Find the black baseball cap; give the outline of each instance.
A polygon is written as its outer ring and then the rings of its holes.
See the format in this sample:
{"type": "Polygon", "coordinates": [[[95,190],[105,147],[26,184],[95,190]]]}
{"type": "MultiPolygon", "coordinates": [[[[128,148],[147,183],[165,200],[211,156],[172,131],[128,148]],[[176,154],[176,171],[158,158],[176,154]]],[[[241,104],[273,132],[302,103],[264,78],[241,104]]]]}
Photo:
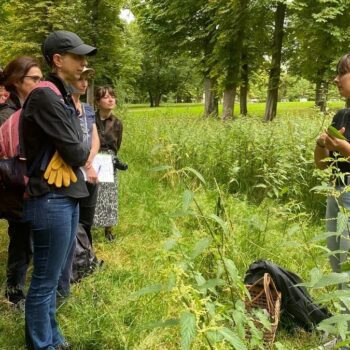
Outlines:
{"type": "Polygon", "coordinates": [[[48,63],[50,63],[53,55],[56,53],[71,53],[84,56],[85,55],[90,56],[96,54],[97,50],[96,48],[91,46],[84,43],[80,37],[76,34],[72,32],[59,30],[60,31],[55,31],[49,34],[42,45],[42,52],[44,56],[48,63]]]}

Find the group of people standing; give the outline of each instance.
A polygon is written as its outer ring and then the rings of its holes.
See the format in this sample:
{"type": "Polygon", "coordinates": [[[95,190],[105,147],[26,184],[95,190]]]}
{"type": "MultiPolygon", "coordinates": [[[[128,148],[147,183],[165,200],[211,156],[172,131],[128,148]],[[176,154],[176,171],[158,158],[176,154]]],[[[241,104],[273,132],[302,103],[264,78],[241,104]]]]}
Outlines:
{"type": "Polygon", "coordinates": [[[51,70],[45,80],[38,62],[32,57],[21,56],[9,62],[0,75],[0,126],[20,109],[19,134],[21,150],[25,156],[28,179],[19,216],[1,216],[8,220],[9,247],[8,253],[6,297],[12,304],[19,304],[25,300],[25,333],[26,345],[29,350],[39,350],[70,349],[70,346],[59,330],[56,320],[56,308],[57,288],[64,297],[69,293],[70,276],[74,255],[78,223],[83,227],[92,245],[91,226],[104,227],[106,238],[113,241],[112,227],[117,223],[118,201],[118,182],[116,169],[127,170],[127,165],[118,159],[117,154],[121,144],[123,131],[121,121],[112,114],[116,104],[116,97],[112,88],[106,86],[97,88],[95,97],[97,112],[89,105],[79,100],[87,91],[89,79],[95,70],[87,67],[86,56],[96,55],[96,48],[86,44],[74,33],[66,31],[55,31],[46,38],[42,46],[42,53],[51,70]],[[109,155],[114,169],[114,181],[99,183],[99,171],[94,164],[94,160],[100,152],[109,155]],[[32,256],[33,270],[29,289],[26,296],[24,292],[27,269],[32,256]]]}

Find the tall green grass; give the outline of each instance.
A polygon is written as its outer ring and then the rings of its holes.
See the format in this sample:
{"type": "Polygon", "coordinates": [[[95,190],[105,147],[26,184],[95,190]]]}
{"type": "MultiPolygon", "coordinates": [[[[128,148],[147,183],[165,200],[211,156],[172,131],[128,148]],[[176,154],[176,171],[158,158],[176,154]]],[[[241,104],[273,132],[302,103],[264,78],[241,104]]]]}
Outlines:
{"type": "MultiPolygon", "coordinates": [[[[134,349],[179,350],[184,340],[179,323],[171,322],[190,312],[198,316],[205,311],[203,301],[205,297],[196,287],[201,278],[209,279],[216,276],[220,268],[217,246],[212,242],[195,257],[197,243],[211,237],[206,220],[217,238],[222,236],[225,227],[223,251],[225,257],[233,262],[237,269],[236,284],[241,286],[245,270],[256,259],[269,259],[299,274],[306,280],[312,268],[316,267],[325,272],[329,270],[327,256],[311,239],[323,230],[324,222],[312,220],[315,212],[322,217],[322,207],[315,202],[314,195],[308,190],[318,181],[313,175],[312,152],[316,136],[329,121],[330,116],[325,118],[311,110],[299,116],[294,114],[294,108],[282,117],[278,116],[275,122],[268,124],[262,123],[259,118],[240,118],[227,123],[199,118],[197,112],[170,107],[163,110],[128,111],[123,117],[125,133],[120,158],[129,163],[129,171],[120,173],[120,221],[116,229],[117,241],[111,244],[106,242],[100,230],[94,231],[94,244],[98,257],[106,261],[101,270],[72,287],[72,295],[59,307],[58,316],[63,332],[75,349],[86,350],[134,349]],[[204,185],[192,171],[180,172],[186,167],[198,171],[206,181],[204,185]],[[184,263],[190,265],[194,275],[183,269],[184,263]],[[189,303],[184,303],[183,295],[189,303]]],[[[7,237],[6,224],[2,222],[0,238],[0,278],[2,282],[0,290],[0,350],[24,349],[24,315],[7,304],[4,298],[7,237]]],[[[308,335],[302,332],[291,335],[282,331],[276,336],[281,349],[311,349],[320,342],[317,334],[308,335]]],[[[227,315],[230,307],[235,308],[225,288],[218,286],[207,292],[207,296],[217,294],[215,316],[212,321],[216,327],[225,325],[235,332],[234,322],[220,319],[220,315],[227,315]]],[[[191,339],[192,349],[208,349],[208,344],[203,336],[209,325],[198,321],[196,336],[191,339]]],[[[227,340],[215,344],[215,349],[232,349],[227,340]]],[[[242,290],[238,288],[233,291],[237,302],[242,296],[242,290]]]]}

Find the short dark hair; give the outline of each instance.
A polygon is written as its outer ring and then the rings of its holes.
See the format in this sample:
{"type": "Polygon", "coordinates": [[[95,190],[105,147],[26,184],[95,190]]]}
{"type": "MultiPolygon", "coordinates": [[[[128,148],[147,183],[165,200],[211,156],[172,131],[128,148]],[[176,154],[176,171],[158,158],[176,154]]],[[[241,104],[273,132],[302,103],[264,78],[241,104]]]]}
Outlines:
{"type": "Polygon", "coordinates": [[[108,86],[101,86],[97,88],[95,92],[95,102],[99,102],[107,93],[112,96],[115,97],[116,97],[116,95],[112,87],[108,86]]]}
{"type": "Polygon", "coordinates": [[[0,72],[0,85],[4,85],[7,91],[17,91],[14,84],[23,80],[25,76],[32,67],[40,67],[40,66],[37,60],[31,57],[27,56],[19,56],[13,60],[8,63],[2,72],[0,72]]]}
{"type": "Polygon", "coordinates": [[[337,74],[339,75],[343,75],[350,72],[350,53],[343,55],[340,59],[337,65],[337,74]]]}

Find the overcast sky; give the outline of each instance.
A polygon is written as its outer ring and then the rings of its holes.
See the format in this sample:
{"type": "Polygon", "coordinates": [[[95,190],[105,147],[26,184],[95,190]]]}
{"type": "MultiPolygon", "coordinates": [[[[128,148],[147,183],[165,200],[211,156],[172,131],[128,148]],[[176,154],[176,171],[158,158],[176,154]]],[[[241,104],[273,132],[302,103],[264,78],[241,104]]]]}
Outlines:
{"type": "Polygon", "coordinates": [[[132,22],[134,19],[135,18],[131,11],[128,9],[122,9],[120,13],[120,18],[122,18],[124,20],[128,23],[132,22]]]}

